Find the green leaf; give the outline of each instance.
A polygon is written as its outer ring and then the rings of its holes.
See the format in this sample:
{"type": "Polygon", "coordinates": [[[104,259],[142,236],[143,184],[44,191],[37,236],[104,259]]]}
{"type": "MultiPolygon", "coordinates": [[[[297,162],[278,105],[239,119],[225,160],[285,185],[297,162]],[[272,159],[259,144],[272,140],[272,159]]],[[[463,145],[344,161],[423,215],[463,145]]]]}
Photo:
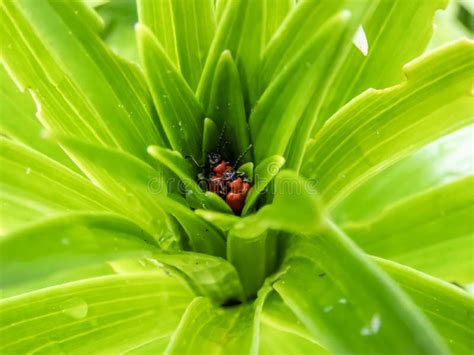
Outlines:
{"type": "Polygon", "coordinates": [[[146,26],[138,24],[136,28],[140,57],[146,73],[146,79],[151,91],[154,103],[159,114],[161,123],[172,148],[186,155],[193,155],[197,160],[201,160],[202,134],[204,116],[202,107],[195,98],[191,89],[168,57],[154,35],[146,26]]]}
{"type": "Polygon", "coordinates": [[[0,280],[1,289],[7,288],[52,274],[58,270],[70,269],[79,266],[129,257],[150,256],[155,248],[153,246],[154,240],[141,229],[126,219],[115,215],[96,213],[62,215],[9,234],[0,239],[0,247],[2,251],[2,258],[0,258],[0,266],[4,273],[0,280]]]}
{"type": "Polygon", "coordinates": [[[134,25],[138,20],[136,5],[134,0],[97,0],[105,3],[99,4],[94,8],[104,20],[104,28],[101,33],[101,37],[114,52],[130,61],[139,64],[138,51],[134,29],[134,25]]]}
{"type": "Polygon", "coordinates": [[[368,51],[366,56],[353,45],[346,46],[342,54],[334,64],[337,75],[333,75],[323,96],[323,104],[319,113],[317,123],[313,130],[313,134],[323,125],[325,121],[341,107],[363,91],[369,88],[381,89],[399,82],[403,79],[402,66],[424,52],[433,32],[433,20],[435,11],[445,7],[448,0],[420,1],[409,1],[401,0],[387,1],[379,0],[365,2],[347,1],[350,8],[360,7],[365,9],[361,10],[360,24],[368,43],[368,51]]]}
{"type": "Polygon", "coordinates": [[[262,323],[260,330],[260,337],[259,341],[260,345],[259,350],[259,354],[265,355],[286,354],[327,354],[327,351],[317,344],[290,331],[276,327],[272,324],[262,323]]]}
{"type": "Polygon", "coordinates": [[[106,47],[97,34],[101,27],[101,20],[91,9],[81,2],[47,1],[40,3],[34,0],[20,1],[2,1],[1,28],[2,58],[5,66],[22,88],[30,88],[38,108],[38,117],[47,129],[57,134],[74,136],[89,142],[122,150],[147,160],[146,147],[150,144],[162,144],[162,140],[153,120],[151,102],[141,74],[136,67],[127,63],[115,55],[106,47]]]}
{"type": "MultiPolygon", "coordinates": [[[[244,299],[243,291],[237,272],[229,262],[209,255],[187,252],[167,253],[157,248],[155,240],[132,222],[119,216],[106,213],[77,213],[64,215],[46,220],[7,235],[0,240],[0,245],[3,256],[0,260],[0,266],[6,273],[0,280],[0,289],[8,294],[13,289],[34,287],[35,284],[44,287],[44,282],[38,283],[37,280],[70,281],[70,273],[64,272],[77,270],[75,276],[84,268],[84,276],[88,276],[90,266],[106,263],[115,265],[129,263],[136,260],[140,271],[156,269],[157,262],[164,264],[178,271],[178,276],[184,277],[198,294],[205,295],[220,304],[232,299],[244,299]]],[[[128,270],[135,270],[134,266],[128,270]]]]}
{"type": "Polygon", "coordinates": [[[325,354],[328,352],[318,344],[305,327],[294,314],[286,305],[277,293],[274,291],[270,293],[265,301],[261,315],[259,349],[259,353],[264,354],[286,354],[290,353],[307,354],[325,354]]]}
{"type": "Polygon", "coordinates": [[[28,223],[44,217],[62,213],[68,211],[119,211],[123,209],[113,198],[97,188],[82,176],[77,174],[60,164],[41,154],[36,152],[21,144],[2,138],[0,144],[2,174],[0,174],[0,187],[1,213],[0,224],[1,234],[7,233],[28,223]]]}
{"type": "Polygon", "coordinates": [[[402,265],[377,258],[374,258],[377,262],[410,296],[413,300],[425,313],[430,319],[439,332],[444,338],[452,353],[459,354],[472,352],[474,348],[474,329],[468,325],[474,323],[474,316],[472,312],[474,305],[474,297],[458,287],[451,285],[402,265]]]}
{"type": "Polygon", "coordinates": [[[233,214],[222,213],[208,210],[197,209],[195,212],[197,215],[211,223],[217,227],[221,230],[225,232],[230,230],[241,219],[233,214]]]}
{"type": "Polygon", "coordinates": [[[258,350],[258,340],[260,315],[263,303],[269,291],[268,287],[261,291],[257,300],[253,303],[248,303],[236,306],[220,308],[212,304],[208,299],[202,298],[195,298],[186,311],[169,344],[166,352],[170,354],[198,353],[222,353],[231,354],[254,353],[258,350]]]}
{"type": "Polygon", "coordinates": [[[313,34],[309,42],[300,53],[289,62],[286,69],[281,71],[265,91],[254,108],[249,120],[251,132],[253,138],[255,159],[258,165],[263,159],[276,154],[283,155],[292,135],[297,126],[304,111],[314,93],[321,89],[324,82],[324,73],[331,68],[342,39],[347,31],[350,18],[349,13],[343,12],[334,17],[313,34]]]}
{"type": "Polygon", "coordinates": [[[254,176],[254,166],[253,162],[248,162],[244,164],[243,164],[237,168],[237,170],[244,173],[249,177],[253,178],[254,176]]]}
{"type": "Polygon", "coordinates": [[[274,196],[273,204],[262,207],[258,212],[243,219],[234,226],[242,238],[252,238],[260,234],[269,229],[290,231],[296,233],[309,233],[319,231],[322,222],[321,215],[321,206],[314,187],[310,182],[299,176],[295,172],[286,170],[279,173],[275,179],[274,196]]]}
{"type": "Polygon", "coordinates": [[[194,178],[195,174],[189,162],[186,161],[178,152],[155,146],[148,147],[148,152],[152,157],[156,159],[167,168],[177,175],[183,184],[187,198],[192,208],[200,208],[213,209],[227,213],[232,213],[232,211],[222,199],[216,193],[208,192],[204,193],[200,186],[195,182],[194,178]]]}
{"type": "Polygon", "coordinates": [[[214,227],[197,216],[186,206],[167,195],[167,186],[172,178],[165,172],[156,170],[142,161],[126,154],[108,149],[97,147],[68,139],[62,139],[61,142],[83,159],[83,169],[87,175],[104,189],[123,200],[124,204],[134,207],[129,208],[125,214],[152,234],[164,249],[175,248],[175,244],[185,242],[180,238],[181,234],[174,222],[168,215],[172,215],[184,229],[190,241],[191,246],[194,251],[201,252],[217,256],[225,256],[225,244],[222,236],[214,227]]]}
{"type": "Polygon", "coordinates": [[[36,108],[33,100],[29,92],[20,92],[11,79],[3,66],[0,66],[0,133],[5,136],[20,142],[50,157],[75,171],[78,170],[76,166],[56,143],[43,139],[42,135],[45,131],[44,127],[35,116],[36,108]]]}
{"type": "Polygon", "coordinates": [[[217,126],[213,120],[209,118],[205,118],[204,122],[203,133],[203,141],[202,156],[206,159],[208,153],[216,151],[217,142],[219,133],[217,126]]]}
{"type": "Polygon", "coordinates": [[[253,185],[249,192],[245,202],[245,206],[242,212],[242,216],[247,215],[250,210],[254,207],[261,193],[266,189],[268,185],[271,181],[278,173],[285,162],[285,160],[283,157],[276,155],[263,160],[256,168],[254,178],[253,185]]]}
{"type": "Polygon", "coordinates": [[[474,278],[474,271],[472,267],[472,261],[474,257],[474,235],[471,222],[474,211],[474,176],[470,176],[422,193],[388,206],[376,218],[361,222],[347,225],[343,227],[349,236],[370,254],[397,261],[446,280],[455,280],[459,282],[471,282],[474,278]]]}
{"type": "Polygon", "coordinates": [[[215,25],[214,4],[213,0],[172,1],[170,0],[138,0],[138,9],[141,23],[147,26],[153,33],[162,45],[165,50],[167,55],[179,70],[190,86],[193,90],[197,87],[215,30],[215,25]]]}
{"type": "Polygon", "coordinates": [[[210,100],[212,83],[212,79],[219,59],[223,51],[229,50],[234,59],[240,75],[244,99],[246,104],[247,111],[250,111],[250,103],[254,101],[257,83],[256,82],[256,73],[262,49],[263,41],[263,2],[250,0],[243,0],[239,1],[219,1],[217,13],[222,12],[222,18],[218,19],[218,24],[196,93],[198,98],[204,107],[208,107],[210,100]],[[218,9],[222,6],[221,10],[218,9]]]}
{"type": "Polygon", "coordinates": [[[164,253],[156,254],[152,257],[160,262],[177,269],[185,275],[190,286],[194,288],[196,293],[207,297],[218,304],[224,304],[230,301],[243,301],[245,297],[238,275],[234,267],[228,261],[221,258],[203,254],[188,252],[182,252],[180,253],[166,254],[164,253]]]}
{"type": "Polygon", "coordinates": [[[57,137],[58,142],[77,157],[80,168],[89,179],[120,202],[126,208],[122,207],[122,214],[139,224],[159,242],[162,247],[166,248],[165,243],[179,239],[173,223],[160,205],[159,200],[165,198],[167,191],[167,183],[170,178],[169,173],[155,169],[143,161],[131,155],[118,151],[93,145],[69,138],[57,137]]]}
{"type": "Polygon", "coordinates": [[[469,175],[474,171],[474,152],[472,144],[472,137],[474,133],[474,124],[446,136],[424,147],[412,155],[404,158],[375,176],[370,178],[330,212],[336,222],[341,225],[373,218],[383,211],[385,207],[416,194],[438,187],[469,175]]]}
{"type": "MultiPolygon", "coordinates": [[[[219,130],[225,129],[224,133],[230,144],[230,154],[235,159],[247,149],[250,143],[249,132],[247,123],[243,96],[238,72],[230,51],[225,50],[221,55],[217,64],[213,80],[209,105],[206,113],[211,117],[217,125],[219,130]]],[[[251,151],[241,159],[244,162],[252,160],[251,151]]]]}
{"type": "Polygon", "coordinates": [[[469,9],[470,1],[456,0],[458,1],[450,1],[445,11],[440,11],[435,14],[434,21],[433,35],[429,44],[428,49],[432,49],[446,44],[450,42],[464,38],[473,38],[472,31],[470,32],[457,18],[457,17],[461,11],[461,7],[465,7],[469,9]]]}
{"type": "Polygon", "coordinates": [[[179,64],[176,44],[173,13],[171,0],[137,0],[137,9],[140,23],[148,27],[159,42],[164,50],[166,55],[175,66],[177,68],[179,68],[179,64]]]}
{"type": "Polygon", "coordinates": [[[264,23],[264,44],[267,44],[274,34],[279,28],[281,24],[285,18],[295,5],[296,1],[294,0],[263,0],[264,4],[264,12],[265,16],[264,23]]]}
{"type": "Polygon", "coordinates": [[[389,349],[395,353],[446,353],[447,350],[442,340],[422,313],[385,273],[381,272],[379,268],[341,232],[332,226],[311,237],[294,237],[289,240],[284,265],[288,269],[273,286],[287,304],[315,337],[321,340],[322,345],[335,353],[345,352],[374,353],[389,349]]]}
{"type": "MultiPolygon", "coordinates": [[[[343,0],[323,1],[314,1],[306,0],[304,1],[299,1],[292,12],[285,18],[278,31],[268,44],[263,53],[258,75],[259,75],[259,94],[261,94],[278,75],[285,69],[284,67],[303,51],[314,36],[315,32],[319,31],[328,19],[334,16],[341,9],[343,0]]],[[[275,8],[275,1],[264,1],[266,6],[270,6],[271,10],[275,8]]],[[[285,3],[288,1],[280,1],[276,4],[285,3]]]]}
{"type": "Polygon", "coordinates": [[[93,352],[125,352],[150,342],[158,336],[169,337],[174,330],[186,306],[192,299],[192,293],[180,280],[169,276],[164,272],[151,272],[99,277],[48,288],[14,297],[0,301],[0,335],[2,342],[0,349],[3,353],[22,353],[33,352],[54,353],[63,352],[67,353],[74,352],[88,353],[93,352]]]}
{"type": "Polygon", "coordinates": [[[267,276],[275,270],[277,256],[276,253],[276,246],[277,242],[275,232],[265,231],[260,234],[255,234],[251,236],[240,233],[239,229],[231,229],[227,237],[227,258],[234,266],[239,274],[245,294],[249,298],[255,296],[267,276]]]}
{"type": "Polygon", "coordinates": [[[251,222],[254,230],[264,227],[283,230],[296,233],[292,238],[288,235],[284,262],[280,269],[284,272],[272,286],[315,337],[321,340],[323,346],[334,352],[374,352],[389,348],[398,353],[442,353],[446,350],[442,341],[428,321],[409,299],[386,274],[381,271],[347,236],[321,214],[318,200],[308,181],[301,178],[293,172],[286,171],[279,174],[275,182],[276,194],[274,203],[259,210],[253,219],[249,217],[241,222],[242,227],[250,229],[251,222]],[[396,331],[397,337],[392,337],[396,331]]]}
{"type": "Polygon", "coordinates": [[[315,137],[316,144],[312,145],[307,151],[302,169],[304,175],[318,182],[320,191],[329,208],[332,208],[370,177],[403,158],[424,145],[473,121],[472,107],[474,99],[471,93],[474,73],[474,63],[471,59],[474,53],[474,45],[466,41],[461,41],[418,59],[406,67],[407,80],[401,84],[384,90],[369,90],[347,105],[334,116],[315,137]],[[448,64],[450,69],[446,70],[448,64]]]}

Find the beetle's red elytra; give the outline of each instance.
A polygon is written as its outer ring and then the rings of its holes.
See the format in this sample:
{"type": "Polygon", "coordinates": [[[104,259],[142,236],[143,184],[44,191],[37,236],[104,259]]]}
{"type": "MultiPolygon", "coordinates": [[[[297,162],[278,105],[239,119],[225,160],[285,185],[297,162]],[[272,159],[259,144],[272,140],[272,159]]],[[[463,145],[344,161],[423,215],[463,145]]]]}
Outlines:
{"type": "Polygon", "coordinates": [[[208,183],[209,190],[218,194],[222,198],[223,198],[236,215],[240,215],[243,209],[248,191],[251,187],[250,181],[247,178],[244,173],[235,170],[234,166],[223,160],[213,167],[211,162],[212,171],[209,176],[208,183]]]}

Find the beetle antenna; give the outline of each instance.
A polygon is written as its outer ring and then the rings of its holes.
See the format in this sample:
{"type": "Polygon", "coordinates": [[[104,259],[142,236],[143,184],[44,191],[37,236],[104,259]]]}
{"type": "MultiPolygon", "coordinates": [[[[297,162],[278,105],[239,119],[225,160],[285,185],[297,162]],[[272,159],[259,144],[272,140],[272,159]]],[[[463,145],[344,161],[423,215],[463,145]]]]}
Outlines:
{"type": "Polygon", "coordinates": [[[243,153],[238,157],[233,166],[234,171],[235,169],[240,162],[250,150],[252,148],[252,144],[249,144],[249,145],[243,153]]]}
{"type": "Polygon", "coordinates": [[[206,166],[204,164],[202,165],[197,162],[195,158],[191,155],[187,155],[183,157],[186,159],[191,159],[192,163],[198,168],[202,169],[206,166]]]}
{"type": "Polygon", "coordinates": [[[222,130],[218,139],[218,140],[217,146],[218,152],[222,152],[222,150],[224,147],[226,143],[224,140],[224,136],[226,128],[226,122],[224,122],[223,125],[222,130]]]}

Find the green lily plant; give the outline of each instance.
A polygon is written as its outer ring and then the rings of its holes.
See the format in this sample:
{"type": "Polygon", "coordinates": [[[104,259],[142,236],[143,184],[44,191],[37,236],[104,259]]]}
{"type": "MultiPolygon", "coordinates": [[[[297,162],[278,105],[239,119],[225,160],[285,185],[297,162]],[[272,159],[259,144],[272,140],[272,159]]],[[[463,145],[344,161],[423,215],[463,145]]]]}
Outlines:
{"type": "Polygon", "coordinates": [[[434,14],[448,5],[442,0],[137,0],[138,21],[132,36],[116,31],[109,42],[104,40],[104,22],[97,3],[60,0],[1,0],[1,78],[0,353],[260,354],[378,353],[405,354],[471,354],[474,349],[474,302],[467,289],[474,280],[474,267],[472,138],[474,111],[474,42],[463,38],[425,52],[432,35],[434,14]],[[211,153],[216,153],[251,185],[247,194],[237,192],[242,209],[236,215],[224,198],[198,184],[212,180],[211,153]],[[136,42],[136,55],[126,59],[111,48],[112,43],[131,49],[136,42]]]}

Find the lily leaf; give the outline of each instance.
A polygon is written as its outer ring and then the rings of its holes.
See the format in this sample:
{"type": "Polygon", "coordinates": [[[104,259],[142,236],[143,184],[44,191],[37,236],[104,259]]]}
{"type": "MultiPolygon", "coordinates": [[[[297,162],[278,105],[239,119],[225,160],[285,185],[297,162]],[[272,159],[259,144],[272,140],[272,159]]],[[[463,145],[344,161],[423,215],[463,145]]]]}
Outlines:
{"type": "Polygon", "coordinates": [[[203,254],[190,252],[182,252],[169,254],[163,253],[156,254],[152,257],[160,262],[177,269],[185,275],[190,284],[196,291],[196,293],[207,297],[218,304],[224,304],[230,301],[243,301],[245,298],[244,292],[236,270],[231,263],[221,258],[203,254]]]}
{"type": "MultiPolygon", "coordinates": [[[[354,351],[374,351],[388,346],[396,352],[442,352],[447,350],[442,340],[424,316],[394,282],[373,263],[348,237],[329,221],[317,222],[322,218],[318,200],[308,187],[308,183],[293,172],[280,173],[275,182],[275,187],[278,192],[272,205],[262,208],[256,215],[258,221],[269,228],[280,229],[306,236],[295,235],[287,240],[285,259],[281,269],[286,271],[273,286],[286,303],[315,336],[321,338],[322,345],[335,352],[354,351]],[[347,322],[348,314],[351,314],[351,323],[347,322]],[[396,339],[389,335],[396,331],[396,339]],[[292,206],[290,202],[298,204],[292,206]]],[[[240,223],[249,223],[249,218],[240,223]]]]}
{"type": "MultiPolygon", "coordinates": [[[[238,71],[229,50],[223,52],[218,61],[211,91],[210,101],[207,112],[208,115],[213,118],[221,132],[225,127],[224,135],[229,141],[232,154],[235,160],[241,154],[245,152],[250,144],[249,133],[246,117],[243,95],[238,71]]],[[[252,160],[251,151],[242,158],[243,163],[252,160]]]]}
{"type": "Polygon", "coordinates": [[[227,238],[227,258],[234,266],[239,274],[245,294],[248,298],[252,298],[257,292],[267,276],[275,269],[277,258],[275,248],[277,241],[275,233],[270,231],[265,231],[260,234],[257,233],[250,236],[246,233],[241,233],[240,229],[231,229],[227,238]]]}
{"type": "Polygon", "coordinates": [[[161,123],[173,149],[195,157],[200,161],[202,144],[201,135],[203,126],[204,114],[202,108],[195,98],[191,89],[166,54],[158,41],[151,31],[143,25],[137,25],[136,30],[141,61],[144,67],[148,84],[151,89],[152,96],[159,115],[161,123]]]}
{"type": "Polygon", "coordinates": [[[408,156],[366,181],[341,203],[331,210],[331,214],[336,222],[341,225],[367,220],[376,217],[385,207],[396,203],[412,196],[468,176],[474,171],[474,143],[472,139],[474,132],[474,125],[470,125],[444,137],[424,147],[412,155],[408,156]]]}
{"type": "Polygon", "coordinates": [[[267,44],[274,34],[279,28],[281,24],[284,20],[290,11],[294,8],[296,1],[294,0],[264,0],[264,11],[265,15],[264,30],[264,44],[267,44]]]}
{"type": "Polygon", "coordinates": [[[261,291],[258,298],[254,303],[250,303],[236,307],[217,308],[208,300],[204,298],[195,298],[186,311],[169,344],[166,352],[170,354],[180,354],[193,352],[200,353],[206,352],[219,353],[254,353],[258,348],[258,341],[259,323],[262,306],[269,291],[268,287],[261,291]]]}
{"type": "Polygon", "coordinates": [[[45,156],[23,145],[0,137],[0,145],[2,173],[0,177],[1,191],[0,198],[1,202],[1,216],[0,221],[2,235],[36,220],[68,211],[112,211],[119,212],[123,210],[114,198],[103,192],[83,177],[45,156]]]}
{"type": "Polygon", "coordinates": [[[155,248],[153,246],[154,240],[137,226],[123,218],[112,214],[96,213],[62,215],[9,234],[0,240],[0,245],[3,256],[0,260],[0,265],[4,273],[0,280],[1,289],[12,287],[17,284],[44,277],[57,271],[107,260],[121,259],[129,257],[141,257],[150,256],[155,248]]]}
{"type": "Polygon", "coordinates": [[[48,156],[75,171],[79,171],[77,167],[57,144],[42,137],[45,131],[44,127],[35,116],[36,109],[34,101],[29,92],[20,92],[11,79],[3,66],[0,66],[0,103],[0,113],[1,117],[0,122],[0,132],[1,134],[24,144],[48,156]]]}
{"type": "Polygon", "coordinates": [[[474,334],[473,328],[465,325],[474,323],[474,316],[472,312],[474,305],[474,298],[465,291],[456,286],[444,282],[399,264],[378,258],[374,260],[393,278],[394,278],[431,320],[438,331],[445,339],[448,346],[453,353],[467,353],[473,350],[474,344],[473,342],[474,334]]]}
{"type": "Polygon", "coordinates": [[[314,33],[309,42],[300,53],[287,64],[287,68],[279,73],[265,91],[255,106],[249,119],[251,134],[253,138],[255,159],[258,165],[263,159],[276,154],[282,155],[302,115],[314,92],[320,90],[324,82],[324,72],[331,67],[340,45],[340,41],[344,36],[347,30],[350,17],[349,12],[341,12],[314,33]]]}
{"type": "Polygon", "coordinates": [[[328,353],[314,338],[307,329],[288,307],[276,292],[272,291],[265,301],[261,315],[260,332],[260,344],[259,353],[266,354],[284,354],[290,352],[295,352],[303,354],[326,354],[328,353]]]}
{"type": "Polygon", "coordinates": [[[232,213],[232,211],[218,195],[211,192],[204,193],[200,186],[193,180],[194,172],[189,162],[188,162],[177,152],[156,146],[148,146],[148,152],[152,157],[156,159],[164,166],[169,169],[179,177],[184,186],[185,192],[191,207],[213,209],[227,213],[232,213]]]}
{"type": "Polygon", "coordinates": [[[474,104],[474,98],[471,93],[474,74],[474,63],[471,59],[474,54],[474,45],[468,41],[460,41],[431,53],[409,64],[406,68],[407,80],[401,84],[384,90],[369,90],[347,105],[331,118],[315,138],[318,144],[313,145],[307,151],[302,169],[304,175],[318,182],[320,191],[329,208],[333,208],[367,179],[425,145],[448,133],[452,132],[473,122],[472,108],[474,104]],[[451,69],[446,71],[447,62],[451,69]]]}
{"type": "Polygon", "coordinates": [[[47,352],[81,352],[102,351],[124,352],[136,348],[157,338],[169,338],[187,305],[193,299],[193,294],[183,282],[176,278],[171,277],[164,272],[155,271],[143,273],[104,276],[60,285],[5,299],[0,301],[0,336],[2,340],[0,348],[3,353],[47,352]],[[20,314],[22,322],[16,322],[20,314]]]}
{"type": "Polygon", "coordinates": [[[198,209],[194,212],[204,219],[216,226],[221,230],[225,232],[233,228],[236,223],[240,221],[240,218],[232,214],[211,211],[209,210],[198,209]]]}
{"type": "Polygon", "coordinates": [[[206,159],[208,153],[216,151],[217,145],[217,138],[219,135],[219,131],[217,126],[213,120],[209,118],[205,118],[204,122],[203,133],[203,141],[202,156],[206,159]]]}
{"type": "Polygon", "coordinates": [[[444,8],[447,4],[448,0],[418,1],[410,1],[398,0],[390,1],[378,0],[369,2],[346,1],[351,10],[355,7],[361,7],[355,11],[361,11],[359,31],[367,41],[367,53],[363,53],[354,45],[349,45],[335,63],[336,69],[328,85],[322,100],[323,104],[319,113],[317,122],[313,130],[313,134],[341,107],[362,92],[370,88],[382,89],[400,82],[403,78],[402,66],[424,52],[433,32],[433,19],[436,11],[444,8]]]}
{"type": "Polygon", "coordinates": [[[264,160],[256,167],[255,172],[254,179],[254,183],[246,199],[244,208],[242,212],[242,216],[248,215],[247,214],[256,204],[260,194],[266,189],[268,185],[271,181],[278,173],[285,162],[285,160],[282,156],[275,155],[264,160]]]}
{"type": "Polygon", "coordinates": [[[21,88],[30,88],[38,109],[38,117],[46,128],[57,134],[74,136],[85,141],[126,151],[139,157],[146,159],[146,147],[150,144],[164,144],[153,119],[150,99],[141,74],[136,67],[124,61],[112,53],[103,43],[97,33],[102,27],[101,20],[94,11],[80,1],[66,2],[25,0],[20,2],[12,1],[2,1],[1,25],[2,61],[21,88]]]}
{"type": "Polygon", "coordinates": [[[212,0],[173,1],[169,0],[138,0],[138,10],[140,22],[149,28],[159,41],[165,50],[167,55],[181,73],[193,91],[197,87],[207,56],[211,41],[214,35],[215,27],[214,5],[212,0]]]}
{"type": "Polygon", "coordinates": [[[217,256],[225,256],[225,244],[222,236],[215,228],[197,216],[186,206],[167,195],[167,183],[170,179],[166,172],[156,170],[142,161],[120,152],[85,144],[69,139],[62,139],[62,143],[74,150],[76,154],[81,156],[85,165],[83,169],[90,177],[106,190],[123,199],[128,205],[133,204],[134,208],[128,214],[136,223],[143,225],[145,229],[159,241],[161,247],[167,249],[177,243],[183,243],[175,224],[168,214],[172,215],[184,229],[194,251],[206,253],[217,256]]]}
{"type": "Polygon", "coordinates": [[[454,280],[458,282],[471,282],[474,278],[474,271],[472,265],[472,261],[474,257],[474,235],[471,222],[474,211],[474,176],[467,177],[441,186],[406,199],[386,208],[380,215],[373,219],[353,224],[348,224],[344,228],[348,235],[370,254],[394,260],[428,273],[447,280],[454,280]]]}
{"type": "Polygon", "coordinates": [[[215,68],[221,55],[224,50],[229,50],[234,59],[240,74],[244,99],[246,103],[247,112],[250,110],[250,103],[255,94],[256,86],[256,82],[255,78],[263,43],[263,23],[262,19],[263,7],[263,1],[243,0],[241,1],[219,1],[218,8],[222,5],[222,18],[218,21],[218,25],[216,30],[196,93],[198,98],[204,107],[209,107],[212,83],[215,68]]]}
{"type": "Polygon", "coordinates": [[[429,322],[419,310],[392,280],[373,263],[352,243],[348,237],[333,228],[307,238],[295,237],[289,240],[285,265],[288,269],[273,286],[285,302],[308,328],[315,337],[319,338],[323,346],[334,352],[374,352],[378,348],[391,349],[397,353],[443,353],[447,351],[446,346],[429,322]],[[396,331],[397,337],[390,336],[396,331]],[[303,287],[306,292],[299,292],[303,287]]]}

